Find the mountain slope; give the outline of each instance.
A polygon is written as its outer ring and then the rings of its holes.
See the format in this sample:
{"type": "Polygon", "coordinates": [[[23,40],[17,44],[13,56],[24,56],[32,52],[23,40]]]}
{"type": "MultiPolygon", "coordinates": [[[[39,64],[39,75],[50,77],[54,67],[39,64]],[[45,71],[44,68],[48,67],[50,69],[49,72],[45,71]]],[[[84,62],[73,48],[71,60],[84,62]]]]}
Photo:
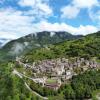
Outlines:
{"type": "Polygon", "coordinates": [[[100,32],[96,32],[98,33],[91,34],[84,37],[80,39],[67,41],[62,42],[55,45],[50,46],[47,48],[43,48],[33,51],[35,50],[32,50],[26,54],[24,59],[27,60],[27,59],[31,62],[35,60],[49,59],[61,57],[77,57],[77,56],[89,58],[92,57],[96,57],[100,58],[100,32]]]}
{"type": "Polygon", "coordinates": [[[75,36],[67,32],[49,32],[45,31],[43,32],[37,32],[39,33],[30,34],[28,35],[15,40],[13,40],[6,44],[0,51],[0,55],[1,59],[6,58],[10,59],[11,58],[15,56],[17,56],[23,53],[27,52],[32,49],[33,49],[33,50],[37,48],[46,47],[48,45],[57,43],[61,42],[65,40],[69,40],[76,39],[81,37],[83,37],[79,35],[75,36]]]}
{"type": "MultiPolygon", "coordinates": [[[[65,41],[57,44],[48,46],[49,47],[39,48],[39,49],[34,51],[34,48],[28,52],[27,53],[24,57],[29,60],[29,62],[40,59],[40,60],[44,59],[48,59],[60,57],[70,57],[81,56],[88,57],[86,56],[93,57],[97,57],[100,52],[100,32],[97,32],[97,33],[89,35],[80,39],[74,40],[65,41]]],[[[70,84],[66,84],[63,86],[54,94],[47,89],[47,90],[42,87],[40,88],[38,84],[38,86],[33,84],[32,86],[37,88],[40,92],[48,94],[46,93],[50,92],[51,93],[50,97],[51,98],[47,100],[61,100],[73,98],[78,99],[84,99],[84,97],[90,98],[91,97],[91,93],[96,89],[99,89],[100,80],[99,82],[100,74],[100,70],[97,71],[95,70],[87,72],[86,72],[80,75],[73,77],[72,81],[70,84]],[[41,90],[43,89],[43,91],[41,90]],[[60,95],[57,95],[58,94],[60,95]]],[[[5,61],[4,63],[0,62],[0,77],[1,75],[0,82],[0,96],[2,100],[38,100],[42,100],[42,99],[38,97],[26,88],[24,82],[25,82],[23,77],[23,79],[21,79],[13,73],[13,69],[15,68],[14,62],[9,62],[9,63],[5,61]]],[[[11,49],[9,47],[10,43],[8,46],[3,48],[11,49]]],[[[14,42],[15,41],[12,41],[12,45],[14,42]]]]}
{"type": "Polygon", "coordinates": [[[6,43],[10,41],[10,39],[0,38],[0,48],[6,44],[6,43]]]}
{"type": "MultiPolygon", "coordinates": [[[[10,63],[6,62],[2,63],[0,61],[0,77],[1,75],[0,81],[0,85],[1,83],[0,88],[0,100],[37,100],[37,96],[28,89],[27,88],[25,85],[25,84],[24,80],[20,78],[12,72],[13,70],[14,65],[12,64],[14,63],[8,62],[10,63]],[[11,67],[12,65],[13,67],[11,67]]],[[[39,96],[38,99],[40,99],[39,96]]]]}

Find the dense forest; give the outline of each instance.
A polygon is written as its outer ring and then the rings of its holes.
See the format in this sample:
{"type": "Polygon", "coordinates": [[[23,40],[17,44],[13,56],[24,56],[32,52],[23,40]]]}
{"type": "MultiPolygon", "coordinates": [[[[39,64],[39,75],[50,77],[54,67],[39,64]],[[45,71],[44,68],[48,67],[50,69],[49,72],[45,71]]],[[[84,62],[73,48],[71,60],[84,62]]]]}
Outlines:
{"type": "Polygon", "coordinates": [[[96,57],[100,59],[100,32],[96,32],[98,33],[91,34],[84,37],[80,39],[75,40],[71,40],[55,44],[56,45],[53,45],[43,48],[36,50],[32,50],[26,53],[25,57],[24,55],[24,61],[25,59],[27,60],[28,58],[29,62],[33,62],[35,60],[51,59],[53,58],[66,57],[66,58],[71,57],[83,57],[87,59],[91,58],[92,57],[96,57]]]}
{"type": "Polygon", "coordinates": [[[36,96],[27,89],[24,83],[24,80],[21,79],[17,76],[12,73],[13,69],[12,67],[11,67],[13,63],[9,63],[5,62],[7,63],[0,63],[0,100],[37,100],[40,98],[36,96]]]}

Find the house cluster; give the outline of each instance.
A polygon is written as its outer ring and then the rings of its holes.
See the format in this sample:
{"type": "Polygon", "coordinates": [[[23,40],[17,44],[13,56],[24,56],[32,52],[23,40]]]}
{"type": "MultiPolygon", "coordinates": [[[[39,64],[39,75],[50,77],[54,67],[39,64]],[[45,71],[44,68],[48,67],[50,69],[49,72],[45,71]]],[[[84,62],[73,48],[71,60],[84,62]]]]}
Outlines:
{"type": "Polygon", "coordinates": [[[70,59],[62,58],[57,58],[59,59],[46,60],[35,62],[34,61],[32,65],[30,65],[33,71],[34,72],[39,73],[43,73],[51,75],[50,74],[52,75],[50,76],[61,76],[65,75],[69,77],[69,74],[71,77],[74,73],[75,75],[74,69],[77,68],[82,68],[83,70],[84,71],[88,69],[95,69],[99,68],[100,64],[100,63],[98,63],[94,60],[86,60],[83,58],[74,58],[70,59]]]}
{"type": "MultiPolygon", "coordinates": [[[[79,69],[78,68],[82,70],[83,72],[89,69],[99,69],[100,67],[100,63],[98,63],[94,60],[87,60],[83,58],[72,58],[68,59],[64,58],[60,58],[48,60],[39,61],[35,62],[32,63],[34,64],[25,63],[21,62],[21,59],[17,57],[16,60],[20,65],[24,65],[22,66],[27,69],[28,68],[30,68],[31,69],[35,76],[34,75],[35,79],[37,76],[39,79],[39,76],[37,75],[41,74],[40,78],[41,77],[42,79],[45,75],[47,78],[42,82],[44,87],[45,84],[45,86],[50,87],[56,87],[62,85],[60,84],[61,85],[54,84],[50,84],[46,82],[47,79],[49,78],[47,77],[52,78],[56,80],[61,80],[58,82],[61,83],[60,81],[62,81],[62,79],[64,80],[68,80],[72,78],[73,75],[77,75],[77,72],[76,74],[75,69],[79,69]]],[[[40,79],[39,81],[41,81],[40,79]]]]}

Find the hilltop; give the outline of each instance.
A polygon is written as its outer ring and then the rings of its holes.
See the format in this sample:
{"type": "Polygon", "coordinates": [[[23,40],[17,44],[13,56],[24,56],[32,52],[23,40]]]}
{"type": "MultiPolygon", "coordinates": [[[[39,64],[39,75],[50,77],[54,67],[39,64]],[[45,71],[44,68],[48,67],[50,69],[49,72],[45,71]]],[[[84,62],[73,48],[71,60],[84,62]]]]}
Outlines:
{"type": "Polygon", "coordinates": [[[26,36],[24,36],[18,39],[14,40],[13,40],[9,42],[0,49],[0,56],[1,60],[4,59],[10,59],[15,58],[15,57],[23,54],[27,52],[32,49],[33,50],[38,49],[36,48],[47,47],[49,45],[58,43],[63,41],[68,40],[76,39],[82,37],[81,35],[73,35],[67,32],[54,32],[42,31],[44,32],[39,32],[30,34],[26,36]]]}
{"type": "Polygon", "coordinates": [[[100,52],[100,32],[98,32],[96,33],[90,34],[82,38],[73,40],[70,40],[58,43],[57,44],[42,48],[41,48],[37,50],[31,50],[31,51],[26,53],[24,57],[24,59],[29,60],[27,61],[31,62],[35,60],[51,59],[56,58],[66,57],[64,58],[72,57],[84,57],[88,59],[92,57],[95,57],[100,58],[100,54],[99,56],[100,52]]]}

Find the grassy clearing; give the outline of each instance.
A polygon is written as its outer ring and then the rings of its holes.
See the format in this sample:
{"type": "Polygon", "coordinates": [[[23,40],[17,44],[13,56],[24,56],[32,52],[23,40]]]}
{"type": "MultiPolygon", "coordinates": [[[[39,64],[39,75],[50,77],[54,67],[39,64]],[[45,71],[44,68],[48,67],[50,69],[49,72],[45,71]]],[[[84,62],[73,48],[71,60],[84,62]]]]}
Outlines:
{"type": "Polygon", "coordinates": [[[92,99],[94,100],[98,100],[98,96],[100,99],[100,89],[95,91],[94,91],[92,95],[92,99]]]}
{"type": "Polygon", "coordinates": [[[47,81],[46,82],[50,84],[57,83],[57,80],[55,79],[47,79],[47,81]]]}

